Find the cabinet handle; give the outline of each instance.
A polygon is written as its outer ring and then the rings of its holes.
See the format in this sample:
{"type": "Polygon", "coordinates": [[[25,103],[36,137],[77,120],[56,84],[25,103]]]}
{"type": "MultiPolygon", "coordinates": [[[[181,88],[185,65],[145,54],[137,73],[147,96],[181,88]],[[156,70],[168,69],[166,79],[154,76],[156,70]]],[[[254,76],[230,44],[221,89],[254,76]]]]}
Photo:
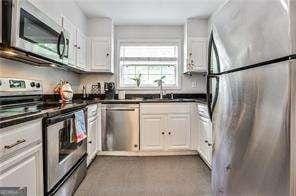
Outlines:
{"type": "Polygon", "coordinates": [[[166,132],[162,132],[162,135],[166,134],[164,133],[166,132]]]}
{"type": "Polygon", "coordinates": [[[89,141],[90,145],[92,142],[93,141],[89,141]]]}
{"type": "Polygon", "coordinates": [[[208,143],[208,140],[205,140],[205,143],[208,143]]]}
{"type": "Polygon", "coordinates": [[[27,141],[24,139],[20,139],[22,140],[17,140],[16,143],[9,145],[5,145],[4,147],[5,149],[9,149],[14,147],[22,143],[23,143],[27,141]]]}
{"type": "Polygon", "coordinates": [[[212,144],[208,143],[208,146],[212,146],[212,144]]]}
{"type": "Polygon", "coordinates": [[[81,49],[79,45],[77,48],[80,49],[81,49]]]}
{"type": "Polygon", "coordinates": [[[169,135],[171,135],[171,132],[168,132],[169,135]]]}
{"type": "Polygon", "coordinates": [[[107,58],[110,54],[108,53],[106,54],[107,58]]]}

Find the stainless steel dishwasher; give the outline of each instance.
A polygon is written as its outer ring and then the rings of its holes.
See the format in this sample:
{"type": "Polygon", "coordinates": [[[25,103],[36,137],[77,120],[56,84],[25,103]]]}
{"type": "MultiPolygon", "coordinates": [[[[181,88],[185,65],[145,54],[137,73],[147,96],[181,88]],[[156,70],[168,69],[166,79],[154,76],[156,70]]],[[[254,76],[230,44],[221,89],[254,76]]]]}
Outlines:
{"type": "Polygon", "coordinates": [[[107,104],[102,107],[103,111],[102,112],[102,151],[139,151],[139,104],[107,104]]]}

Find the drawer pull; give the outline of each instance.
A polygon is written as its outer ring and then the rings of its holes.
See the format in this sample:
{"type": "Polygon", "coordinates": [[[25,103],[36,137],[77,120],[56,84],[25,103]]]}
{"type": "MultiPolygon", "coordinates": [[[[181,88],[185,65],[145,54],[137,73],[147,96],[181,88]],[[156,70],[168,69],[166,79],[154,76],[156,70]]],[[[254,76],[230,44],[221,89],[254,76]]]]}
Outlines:
{"type": "Polygon", "coordinates": [[[5,145],[4,147],[5,149],[9,149],[14,147],[27,141],[24,139],[21,140],[17,140],[16,143],[9,145],[5,145]]]}

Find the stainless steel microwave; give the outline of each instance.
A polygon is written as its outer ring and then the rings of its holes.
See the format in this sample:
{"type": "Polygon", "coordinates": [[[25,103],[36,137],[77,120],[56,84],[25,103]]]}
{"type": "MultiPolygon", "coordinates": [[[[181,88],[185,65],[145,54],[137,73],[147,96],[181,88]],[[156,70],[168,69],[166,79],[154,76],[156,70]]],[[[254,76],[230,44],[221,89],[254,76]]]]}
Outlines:
{"type": "Polygon", "coordinates": [[[69,33],[60,25],[55,21],[40,10],[37,7],[27,0],[2,0],[2,47],[7,48],[26,53],[26,54],[52,62],[56,62],[60,64],[68,64],[69,38],[69,33]]]}

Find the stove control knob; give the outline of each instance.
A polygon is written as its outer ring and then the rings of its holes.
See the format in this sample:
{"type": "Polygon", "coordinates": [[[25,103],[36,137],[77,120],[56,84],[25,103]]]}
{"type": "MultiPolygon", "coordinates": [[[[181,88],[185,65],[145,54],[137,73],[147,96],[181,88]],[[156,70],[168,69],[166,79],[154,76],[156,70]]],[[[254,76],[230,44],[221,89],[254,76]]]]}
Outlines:
{"type": "Polygon", "coordinates": [[[35,82],[31,82],[30,85],[31,87],[35,87],[36,83],[35,85],[35,82]]]}
{"type": "Polygon", "coordinates": [[[41,87],[40,83],[36,83],[36,88],[40,88],[41,87]]]}

